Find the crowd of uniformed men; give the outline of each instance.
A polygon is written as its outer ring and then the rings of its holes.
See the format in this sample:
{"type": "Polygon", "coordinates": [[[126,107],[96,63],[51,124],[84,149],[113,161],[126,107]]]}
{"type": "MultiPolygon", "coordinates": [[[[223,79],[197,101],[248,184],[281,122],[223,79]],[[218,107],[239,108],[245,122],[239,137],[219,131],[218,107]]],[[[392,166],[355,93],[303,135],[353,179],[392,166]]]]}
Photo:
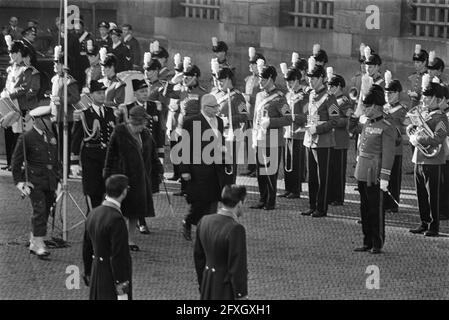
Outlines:
{"type": "MultiPolygon", "coordinates": [[[[142,55],[139,43],[132,35],[132,26],[102,22],[98,24],[100,36],[97,40],[87,31],[69,32],[68,43],[68,71],[67,96],[68,112],[64,115],[64,48],[56,46],[54,52],[54,76],[51,81],[50,106],[40,108],[37,94],[40,89],[39,73],[32,42],[26,40],[28,34],[35,36],[36,28],[30,27],[23,31],[24,38],[18,41],[11,32],[4,37],[11,60],[6,85],[1,95],[2,101],[12,101],[21,114],[17,122],[5,118],[8,164],[12,169],[15,184],[24,195],[30,195],[33,207],[32,232],[30,250],[43,257],[49,254],[43,242],[50,208],[62,177],[63,135],[64,117],[67,121],[71,174],[82,174],[83,188],[89,210],[101,204],[104,194],[104,179],[115,173],[128,173],[131,182],[128,197],[148,204],[146,212],[137,213],[140,204],[129,203],[124,215],[137,223],[140,232],[149,233],[144,217],[154,215],[152,193],[159,191],[163,170],[153,159],[168,163],[176,157],[165,158],[164,147],[167,143],[173,148],[193,131],[192,122],[199,121],[221,137],[225,133],[228,146],[222,147],[232,162],[207,164],[202,159],[198,166],[183,162],[174,164],[173,180],[181,179],[181,190],[177,195],[184,195],[192,207],[183,224],[184,238],[191,240],[190,230],[204,214],[215,212],[223,185],[236,183],[238,145],[255,152],[245,152],[245,175],[256,177],[260,194],[259,201],[251,208],[275,210],[277,196],[291,199],[300,198],[302,182],[308,181],[309,208],[300,214],[321,218],[327,215],[329,205],[342,206],[345,200],[347,155],[352,137],[357,143],[357,162],[354,175],[358,182],[363,239],[363,246],[356,251],[381,252],[385,238],[384,229],[385,210],[397,212],[400,199],[403,148],[414,148],[413,162],[421,225],[410,232],[438,236],[439,220],[448,218],[449,149],[447,145],[449,84],[443,76],[444,64],[442,59],[416,45],[415,52],[409,55],[417,70],[408,79],[408,83],[402,84],[387,70],[383,70],[381,57],[363,43],[360,48],[360,68],[348,82],[338,72],[338,66],[329,67],[326,51],[317,44],[313,46],[311,57],[303,58],[293,51],[291,62],[275,67],[255,48],[249,48],[249,74],[241,91],[236,88],[235,71],[228,59],[228,47],[225,42],[212,38],[211,69],[201,71],[191,58],[174,54],[174,69],[169,68],[169,52],[156,41],[142,55]],[[284,165],[285,193],[277,195],[277,181],[280,162],[284,165]],[[231,133],[238,129],[252,131],[242,139],[231,133]],[[200,76],[211,80],[211,87],[207,90],[200,85],[200,76]],[[30,118],[34,119],[33,129],[27,131],[17,140],[30,118]],[[287,93],[277,87],[278,74],[285,82],[287,93]],[[410,100],[400,102],[400,95],[405,89],[410,100]],[[142,130],[151,134],[151,143],[141,134],[142,130]],[[129,196],[133,192],[139,192],[139,197],[129,196]],[[126,98],[128,92],[133,96],[131,100],[126,98]]],[[[137,251],[138,247],[130,237],[130,248],[137,251]]]]}

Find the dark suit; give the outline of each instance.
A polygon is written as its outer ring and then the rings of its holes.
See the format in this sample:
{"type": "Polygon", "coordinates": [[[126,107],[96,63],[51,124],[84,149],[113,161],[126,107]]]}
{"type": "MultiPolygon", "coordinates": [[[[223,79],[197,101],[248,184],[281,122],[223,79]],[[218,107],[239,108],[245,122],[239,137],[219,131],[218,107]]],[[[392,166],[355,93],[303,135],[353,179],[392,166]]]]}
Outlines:
{"type": "Polygon", "coordinates": [[[88,217],[86,223],[86,236],[83,243],[83,258],[85,275],[90,276],[90,300],[116,300],[118,293],[116,290],[116,285],[128,282],[129,284],[124,292],[128,294],[128,298],[132,299],[132,264],[128,244],[128,234],[126,224],[120,209],[113,203],[108,201],[104,201],[101,206],[94,209],[88,217]]]}
{"type": "Polygon", "coordinates": [[[223,121],[217,117],[217,129],[219,133],[218,139],[213,137],[203,142],[201,138],[206,130],[211,130],[211,127],[202,112],[184,121],[183,128],[186,132],[182,133],[190,136],[190,145],[188,146],[190,151],[190,157],[186,161],[182,161],[180,167],[180,173],[191,173],[191,180],[186,183],[186,188],[187,200],[191,205],[190,211],[185,220],[186,224],[189,226],[193,224],[196,225],[203,215],[216,212],[222,189],[224,186],[225,175],[224,170],[224,157],[222,151],[222,146],[224,145],[223,132],[223,121]],[[211,152],[213,159],[210,164],[206,164],[205,160],[202,156],[203,150],[212,142],[220,153],[211,152]],[[199,132],[202,136],[194,136],[194,126],[195,132],[199,132]],[[200,140],[202,145],[194,147],[194,143],[199,143],[200,140]]]}
{"type": "Polygon", "coordinates": [[[203,300],[232,300],[247,296],[247,282],[248,274],[247,265],[246,234],[244,226],[239,223],[231,216],[219,213],[203,217],[197,227],[194,251],[194,259],[200,290],[200,298],[203,300]]]}
{"type": "Polygon", "coordinates": [[[140,45],[137,39],[131,36],[129,39],[124,40],[124,44],[126,45],[130,52],[131,58],[131,66],[135,65],[136,66],[140,67],[141,61],[141,52],[140,45]]]}
{"type": "Polygon", "coordinates": [[[33,44],[30,41],[25,38],[22,39],[22,40],[26,47],[30,50],[30,55],[29,53],[30,58],[30,61],[31,65],[37,69],[39,69],[38,66],[37,57],[37,53],[35,49],[33,44]]]}
{"type": "Polygon", "coordinates": [[[114,49],[112,45],[108,48],[108,52],[113,53],[117,58],[117,65],[115,70],[117,74],[118,73],[128,70],[132,70],[132,60],[130,51],[126,45],[122,43],[121,43],[115,48],[114,49]]]}

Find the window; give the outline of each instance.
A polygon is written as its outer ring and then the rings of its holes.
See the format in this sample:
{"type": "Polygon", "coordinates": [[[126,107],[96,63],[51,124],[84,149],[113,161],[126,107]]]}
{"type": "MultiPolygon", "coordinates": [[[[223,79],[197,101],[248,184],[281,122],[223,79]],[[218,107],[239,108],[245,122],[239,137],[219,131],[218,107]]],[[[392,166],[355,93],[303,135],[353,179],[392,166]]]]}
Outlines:
{"type": "Polygon", "coordinates": [[[220,18],[219,14],[220,10],[220,0],[186,0],[180,4],[184,9],[184,16],[187,18],[199,19],[212,20],[219,20],[220,18]]]}
{"type": "Polygon", "coordinates": [[[449,0],[413,0],[411,4],[413,11],[413,17],[411,23],[414,36],[421,37],[427,37],[448,39],[449,19],[449,0]]]}
{"type": "Polygon", "coordinates": [[[315,29],[325,29],[329,30],[333,29],[334,11],[334,0],[292,0],[292,5],[293,11],[287,13],[292,17],[293,22],[293,26],[302,28],[315,29]]]}

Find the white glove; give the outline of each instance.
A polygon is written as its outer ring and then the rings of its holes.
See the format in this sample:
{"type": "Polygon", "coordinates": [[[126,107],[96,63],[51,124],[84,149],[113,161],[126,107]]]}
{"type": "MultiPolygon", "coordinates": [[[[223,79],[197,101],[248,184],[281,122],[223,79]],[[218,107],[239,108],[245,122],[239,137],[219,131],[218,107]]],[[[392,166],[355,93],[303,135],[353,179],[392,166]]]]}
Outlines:
{"type": "Polygon", "coordinates": [[[316,126],[310,126],[308,129],[309,133],[312,135],[316,134],[317,130],[316,126]]]}
{"type": "Polygon", "coordinates": [[[389,181],[382,179],[380,181],[380,188],[381,190],[386,192],[389,184],[389,181]]]}
{"type": "Polygon", "coordinates": [[[27,196],[29,196],[31,193],[31,189],[33,186],[33,184],[31,183],[19,182],[16,186],[19,190],[20,192],[21,190],[22,195],[27,196]]]}
{"type": "Polygon", "coordinates": [[[361,115],[359,119],[359,121],[361,124],[365,124],[367,122],[368,118],[366,115],[361,115]]]}
{"type": "Polygon", "coordinates": [[[229,122],[227,117],[225,116],[221,117],[221,118],[223,121],[223,126],[226,127],[229,125],[229,122]]]}
{"type": "Polygon", "coordinates": [[[413,91],[409,90],[408,93],[409,96],[412,97],[418,97],[418,93],[417,93],[413,91]]]}
{"type": "Polygon", "coordinates": [[[261,119],[261,123],[260,124],[262,128],[267,129],[270,124],[270,118],[268,117],[264,117],[261,119]]]}
{"type": "Polygon", "coordinates": [[[81,171],[81,169],[80,165],[72,165],[71,164],[70,169],[72,173],[72,175],[77,176],[79,176],[81,171]]]}
{"type": "Polygon", "coordinates": [[[57,188],[55,192],[55,195],[57,198],[62,191],[62,185],[59,181],[57,187],[57,188]]]}
{"type": "Polygon", "coordinates": [[[417,136],[415,135],[411,135],[409,139],[410,144],[411,144],[416,147],[418,145],[417,136]]]}
{"type": "Polygon", "coordinates": [[[59,105],[60,103],[60,97],[58,96],[51,96],[51,103],[52,101],[55,105],[59,105]]]}
{"type": "Polygon", "coordinates": [[[90,92],[89,88],[87,87],[83,87],[82,89],[82,93],[87,94],[91,93],[90,92]]]}
{"type": "Polygon", "coordinates": [[[128,300],[128,295],[126,294],[122,294],[124,295],[118,295],[117,298],[119,300],[128,300]]]}
{"type": "Polygon", "coordinates": [[[169,141],[170,139],[171,141],[171,130],[170,129],[166,129],[166,135],[169,141]]]}
{"type": "Polygon", "coordinates": [[[0,94],[0,98],[5,98],[9,97],[9,95],[8,91],[5,90],[7,89],[3,90],[0,94]]]}
{"type": "Polygon", "coordinates": [[[181,176],[183,180],[187,181],[191,180],[191,176],[190,173],[183,173],[181,176]]]}
{"type": "Polygon", "coordinates": [[[181,136],[182,136],[182,128],[178,127],[175,129],[175,131],[178,137],[181,136]]]}
{"type": "Polygon", "coordinates": [[[172,99],[171,97],[168,107],[170,111],[174,111],[174,112],[178,110],[179,108],[179,99],[172,99]]]}
{"type": "Polygon", "coordinates": [[[164,163],[164,158],[159,158],[159,160],[163,166],[164,163]]]}

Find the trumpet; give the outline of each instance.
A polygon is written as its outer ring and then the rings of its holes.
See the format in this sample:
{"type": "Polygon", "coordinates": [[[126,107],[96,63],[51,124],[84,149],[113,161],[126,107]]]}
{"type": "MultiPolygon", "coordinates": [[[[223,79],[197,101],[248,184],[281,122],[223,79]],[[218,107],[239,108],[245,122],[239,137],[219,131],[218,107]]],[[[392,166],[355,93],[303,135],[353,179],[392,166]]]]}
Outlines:
{"type": "MultiPolygon", "coordinates": [[[[228,87],[227,91],[228,107],[229,127],[226,139],[228,142],[229,140],[231,145],[230,150],[230,156],[233,161],[233,140],[234,136],[232,118],[232,108],[231,101],[230,90],[228,87]]],[[[234,161],[231,162],[230,168],[229,170],[229,166],[225,166],[225,173],[228,175],[233,175],[234,173],[234,161]]]]}
{"type": "MultiPolygon", "coordinates": [[[[422,115],[421,110],[418,105],[412,109],[406,114],[410,118],[411,124],[408,125],[406,129],[406,134],[410,137],[417,134],[422,133],[434,139],[434,132],[430,129],[422,115]]],[[[441,150],[441,144],[437,146],[424,146],[419,143],[416,146],[420,152],[421,151],[424,156],[428,158],[432,158],[436,156],[441,150]]]]}

